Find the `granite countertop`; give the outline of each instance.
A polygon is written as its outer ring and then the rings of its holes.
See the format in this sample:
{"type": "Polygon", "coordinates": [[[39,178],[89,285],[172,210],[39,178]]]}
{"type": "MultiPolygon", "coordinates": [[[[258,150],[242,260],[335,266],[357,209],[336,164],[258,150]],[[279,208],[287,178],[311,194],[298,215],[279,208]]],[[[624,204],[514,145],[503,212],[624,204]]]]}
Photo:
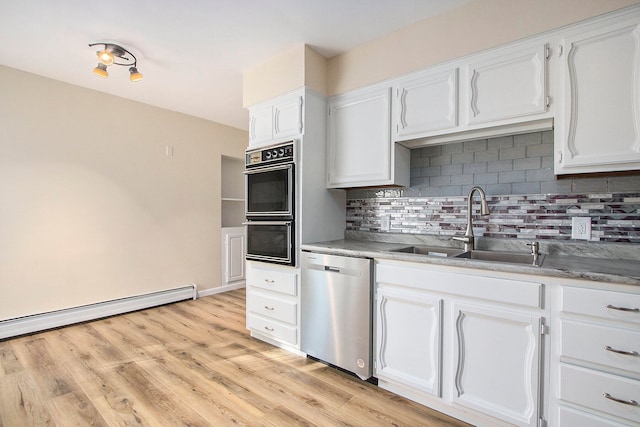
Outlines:
{"type": "MultiPolygon", "coordinates": [[[[540,266],[482,261],[449,257],[419,255],[408,253],[388,252],[392,250],[412,245],[449,246],[438,242],[410,241],[399,242],[387,241],[356,240],[348,239],[300,245],[302,250],[338,255],[395,260],[481,269],[485,270],[570,278],[640,286],[640,260],[634,259],[625,259],[615,255],[617,249],[606,248],[603,253],[594,253],[601,256],[584,256],[581,248],[559,249],[553,246],[541,245],[541,251],[545,256],[540,266]]],[[[519,241],[515,250],[510,243],[501,248],[489,248],[490,244],[484,243],[475,247],[478,249],[505,250],[515,252],[527,252],[527,247],[524,242],[519,241]]]]}

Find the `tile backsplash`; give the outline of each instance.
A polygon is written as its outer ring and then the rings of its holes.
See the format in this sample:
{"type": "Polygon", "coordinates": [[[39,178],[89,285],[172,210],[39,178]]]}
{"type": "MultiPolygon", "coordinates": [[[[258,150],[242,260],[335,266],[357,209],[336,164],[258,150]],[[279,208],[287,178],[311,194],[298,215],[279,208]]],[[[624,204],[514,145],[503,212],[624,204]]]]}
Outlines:
{"type": "MultiPolygon", "coordinates": [[[[571,240],[571,217],[590,217],[592,222],[592,241],[630,243],[640,243],[640,174],[556,179],[553,173],[553,131],[414,149],[411,153],[411,188],[350,190],[347,195],[347,230],[381,232],[382,217],[389,217],[391,233],[431,234],[443,236],[463,234],[466,227],[467,204],[466,197],[472,185],[479,185],[486,190],[490,211],[489,217],[474,216],[474,230],[477,237],[571,240]]],[[[476,200],[474,210],[479,207],[476,200]]]]}

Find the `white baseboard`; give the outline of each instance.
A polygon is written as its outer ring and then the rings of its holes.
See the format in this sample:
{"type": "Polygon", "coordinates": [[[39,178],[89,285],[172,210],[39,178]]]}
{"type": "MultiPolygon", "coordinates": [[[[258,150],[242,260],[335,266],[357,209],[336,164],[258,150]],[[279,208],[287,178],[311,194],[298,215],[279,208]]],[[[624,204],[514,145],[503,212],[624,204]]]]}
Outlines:
{"type": "Polygon", "coordinates": [[[66,309],[17,318],[0,321],[0,339],[8,338],[82,322],[138,310],[189,299],[196,299],[198,294],[196,284],[185,286],[143,295],[135,296],[66,309]]]}
{"type": "Polygon", "coordinates": [[[198,298],[217,294],[237,289],[244,288],[246,282],[243,280],[227,285],[221,286],[220,287],[212,288],[204,290],[198,292],[198,298]]]}

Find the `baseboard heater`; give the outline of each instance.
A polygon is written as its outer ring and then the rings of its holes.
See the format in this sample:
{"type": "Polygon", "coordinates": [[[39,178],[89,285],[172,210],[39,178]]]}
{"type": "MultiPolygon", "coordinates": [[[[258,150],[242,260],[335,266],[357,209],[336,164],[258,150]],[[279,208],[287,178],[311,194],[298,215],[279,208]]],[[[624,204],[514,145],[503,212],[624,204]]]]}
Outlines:
{"type": "Polygon", "coordinates": [[[107,317],[184,300],[197,298],[197,288],[195,284],[156,292],[97,303],[71,308],[0,321],[0,339],[9,338],[91,320],[107,317]]]}

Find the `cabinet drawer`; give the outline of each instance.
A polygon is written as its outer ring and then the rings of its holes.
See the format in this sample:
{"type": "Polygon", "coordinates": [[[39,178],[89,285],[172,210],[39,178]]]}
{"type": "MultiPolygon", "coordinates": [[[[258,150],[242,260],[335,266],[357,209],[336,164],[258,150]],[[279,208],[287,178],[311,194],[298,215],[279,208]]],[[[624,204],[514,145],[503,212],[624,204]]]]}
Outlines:
{"type": "Polygon", "coordinates": [[[636,324],[640,324],[640,295],[627,293],[579,288],[569,287],[564,287],[562,290],[562,296],[561,309],[563,313],[568,313],[577,314],[612,320],[621,320],[631,322],[636,324]]]}
{"type": "Polygon", "coordinates": [[[269,320],[260,316],[249,314],[247,317],[247,327],[252,330],[261,334],[269,336],[277,339],[282,340],[294,345],[297,345],[297,329],[294,327],[287,326],[274,321],[269,320]]]}
{"type": "Polygon", "coordinates": [[[295,272],[290,272],[275,270],[269,270],[257,268],[247,268],[247,284],[254,287],[282,293],[285,294],[295,296],[297,295],[297,276],[295,272]]]}
{"type": "Polygon", "coordinates": [[[573,408],[560,407],[559,414],[559,427],[566,427],[624,427],[625,425],[617,422],[572,409],[573,408]]]}
{"type": "Polygon", "coordinates": [[[570,358],[600,365],[602,369],[613,368],[623,370],[632,376],[640,378],[640,332],[633,330],[582,323],[564,320],[562,324],[562,348],[561,353],[563,358],[570,358]]]}
{"type": "Polygon", "coordinates": [[[257,292],[249,292],[247,295],[247,308],[250,312],[281,321],[286,322],[295,326],[297,322],[297,304],[294,302],[271,297],[257,292]]]}
{"type": "Polygon", "coordinates": [[[640,419],[640,399],[640,381],[630,379],[619,376],[603,373],[594,370],[562,364],[560,370],[560,399],[586,408],[636,422],[640,419]],[[612,398],[620,399],[629,403],[617,402],[604,396],[606,392],[612,398]]]}

